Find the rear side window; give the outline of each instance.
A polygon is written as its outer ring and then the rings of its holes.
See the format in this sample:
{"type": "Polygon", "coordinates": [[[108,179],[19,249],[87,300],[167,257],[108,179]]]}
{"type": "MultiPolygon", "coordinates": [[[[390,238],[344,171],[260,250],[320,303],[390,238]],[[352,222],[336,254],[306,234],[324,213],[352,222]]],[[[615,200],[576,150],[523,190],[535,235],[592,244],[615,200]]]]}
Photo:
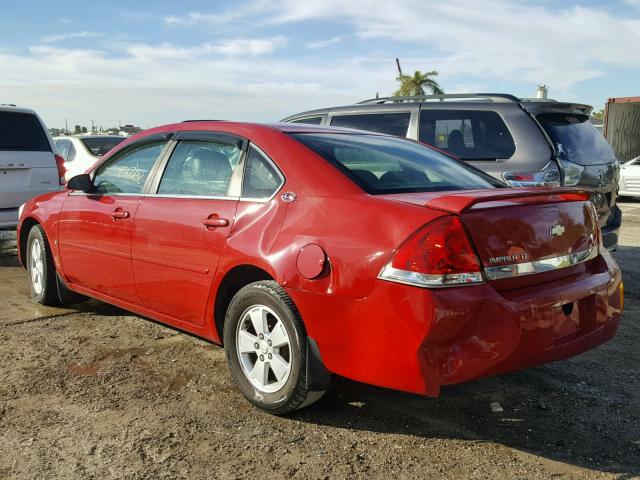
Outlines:
{"type": "Polygon", "coordinates": [[[291,134],[294,138],[327,160],[339,169],[370,194],[441,191],[468,189],[483,189],[502,185],[488,176],[480,173],[458,161],[450,158],[427,147],[411,141],[385,136],[346,134],[291,134]]]}
{"type": "Polygon", "coordinates": [[[397,112],[395,113],[381,113],[342,115],[333,116],[331,120],[331,126],[343,127],[363,130],[387,134],[402,137],[407,137],[411,114],[410,112],[397,112]]]}
{"type": "Polygon", "coordinates": [[[228,196],[228,191],[234,169],[237,165],[237,160],[240,154],[240,149],[236,146],[209,141],[189,140],[183,140],[178,143],[171,156],[162,177],[158,190],[158,194],[165,195],[180,195],[209,197],[228,196]]]}
{"type": "Polygon", "coordinates": [[[0,113],[0,151],[51,151],[51,147],[41,124],[36,116],[32,114],[16,112],[8,112],[4,111],[0,113]]]}
{"type": "Polygon", "coordinates": [[[144,185],[155,162],[161,153],[167,142],[161,141],[146,144],[129,149],[117,156],[98,168],[94,177],[95,192],[105,194],[120,193],[137,194],[142,193],[144,185]]]}
{"type": "Polygon", "coordinates": [[[106,138],[97,136],[93,138],[85,138],[80,140],[93,156],[101,156],[106,154],[110,150],[120,143],[125,139],[124,137],[120,138],[106,138]]]}
{"type": "Polygon", "coordinates": [[[248,153],[244,175],[242,195],[247,198],[264,199],[269,198],[277,191],[281,184],[282,180],[279,174],[272,164],[255,148],[251,147],[248,153]]]}
{"type": "Polygon", "coordinates": [[[610,146],[604,138],[591,123],[586,115],[574,115],[558,113],[545,113],[537,116],[538,120],[551,139],[554,144],[558,158],[582,165],[595,165],[615,162],[615,156],[610,146]]]}
{"type": "Polygon", "coordinates": [[[290,123],[305,124],[320,125],[322,121],[322,117],[320,116],[317,116],[313,117],[308,117],[296,119],[289,122],[290,123]]]}
{"type": "Polygon", "coordinates": [[[420,141],[448,152],[464,160],[485,160],[508,159],[515,153],[515,143],[509,131],[501,117],[496,112],[490,111],[422,110],[420,114],[419,137],[420,141]]]}
{"type": "Polygon", "coordinates": [[[56,148],[59,154],[59,155],[63,157],[65,161],[68,161],[68,156],[71,143],[69,140],[55,140],[55,142],[56,148]]]}

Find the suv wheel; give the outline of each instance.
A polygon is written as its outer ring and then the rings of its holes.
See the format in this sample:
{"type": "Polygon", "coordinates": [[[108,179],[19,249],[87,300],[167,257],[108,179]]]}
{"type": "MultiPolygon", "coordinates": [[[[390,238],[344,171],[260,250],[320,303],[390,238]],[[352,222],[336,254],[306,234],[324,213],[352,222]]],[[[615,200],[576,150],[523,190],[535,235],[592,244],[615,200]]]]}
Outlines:
{"type": "Polygon", "coordinates": [[[26,262],[30,288],[30,297],[35,301],[44,305],[54,306],[59,304],[53,259],[45,233],[40,225],[35,225],[30,231],[28,236],[26,252],[26,262]]]}
{"type": "Polygon", "coordinates": [[[226,314],[224,329],[225,349],[227,361],[234,380],[243,395],[253,404],[272,414],[284,414],[306,406],[318,400],[325,392],[309,391],[306,387],[306,349],[307,335],[300,315],[291,299],[275,281],[260,281],[245,286],[233,298],[226,314]]]}

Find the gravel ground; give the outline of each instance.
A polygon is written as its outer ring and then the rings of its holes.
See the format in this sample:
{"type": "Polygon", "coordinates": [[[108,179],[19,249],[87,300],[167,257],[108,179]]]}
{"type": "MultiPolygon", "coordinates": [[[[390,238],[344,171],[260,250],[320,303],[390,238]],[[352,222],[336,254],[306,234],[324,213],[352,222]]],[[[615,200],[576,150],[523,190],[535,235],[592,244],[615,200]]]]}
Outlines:
{"type": "Polygon", "coordinates": [[[25,275],[15,260],[15,234],[0,231],[0,478],[150,478],[238,478],[286,476],[296,478],[570,478],[640,478],[640,367],[638,361],[640,334],[640,202],[623,203],[624,221],[621,247],[615,255],[624,270],[627,304],[619,333],[613,341],[576,358],[512,374],[446,388],[438,399],[429,399],[339,380],[316,406],[284,418],[273,417],[250,406],[235,389],[228,374],[222,350],[203,341],[98,302],[89,302],[77,310],[50,309],[27,301],[25,275]],[[492,414],[489,403],[498,401],[505,411],[492,414]]]}

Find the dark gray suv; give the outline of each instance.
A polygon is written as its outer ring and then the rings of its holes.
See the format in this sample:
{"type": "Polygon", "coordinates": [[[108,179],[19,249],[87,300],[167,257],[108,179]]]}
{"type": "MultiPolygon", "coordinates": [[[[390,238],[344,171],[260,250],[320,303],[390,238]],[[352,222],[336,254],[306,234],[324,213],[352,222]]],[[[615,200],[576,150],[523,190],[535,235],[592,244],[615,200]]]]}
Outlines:
{"type": "Polygon", "coordinates": [[[598,212],[605,246],[611,250],[617,247],[621,216],[620,210],[616,205],[619,165],[608,143],[589,121],[592,106],[545,99],[520,99],[510,94],[457,94],[410,97],[392,97],[371,99],[354,105],[308,111],[287,117],[284,122],[338,126],[384,133],[405,137],[431,145],[465,161],[512,186],[584,186],[592,190],[592,200],[598,212]]]}

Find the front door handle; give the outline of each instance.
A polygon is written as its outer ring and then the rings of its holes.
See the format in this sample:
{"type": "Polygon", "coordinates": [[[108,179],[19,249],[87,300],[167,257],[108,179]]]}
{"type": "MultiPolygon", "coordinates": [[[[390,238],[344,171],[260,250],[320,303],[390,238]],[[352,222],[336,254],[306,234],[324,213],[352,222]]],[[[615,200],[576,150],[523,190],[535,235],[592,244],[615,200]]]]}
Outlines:
{"type": "Polygon", "coordinates": [[[229,225],[229,220],[224,218],[216,217],[212,217],[214,218],[207,218],[202,220],[202,223],[205,227],[210,228],[224,227],[229,225]]]}
{"type": "Polygon", "coordinates": [[[113,212],[112,213],[111,215],[114,220],[119,219],[124,219],[129,218],[130,215],[129,212],[121,210],[117,210],[113,212]]]}

